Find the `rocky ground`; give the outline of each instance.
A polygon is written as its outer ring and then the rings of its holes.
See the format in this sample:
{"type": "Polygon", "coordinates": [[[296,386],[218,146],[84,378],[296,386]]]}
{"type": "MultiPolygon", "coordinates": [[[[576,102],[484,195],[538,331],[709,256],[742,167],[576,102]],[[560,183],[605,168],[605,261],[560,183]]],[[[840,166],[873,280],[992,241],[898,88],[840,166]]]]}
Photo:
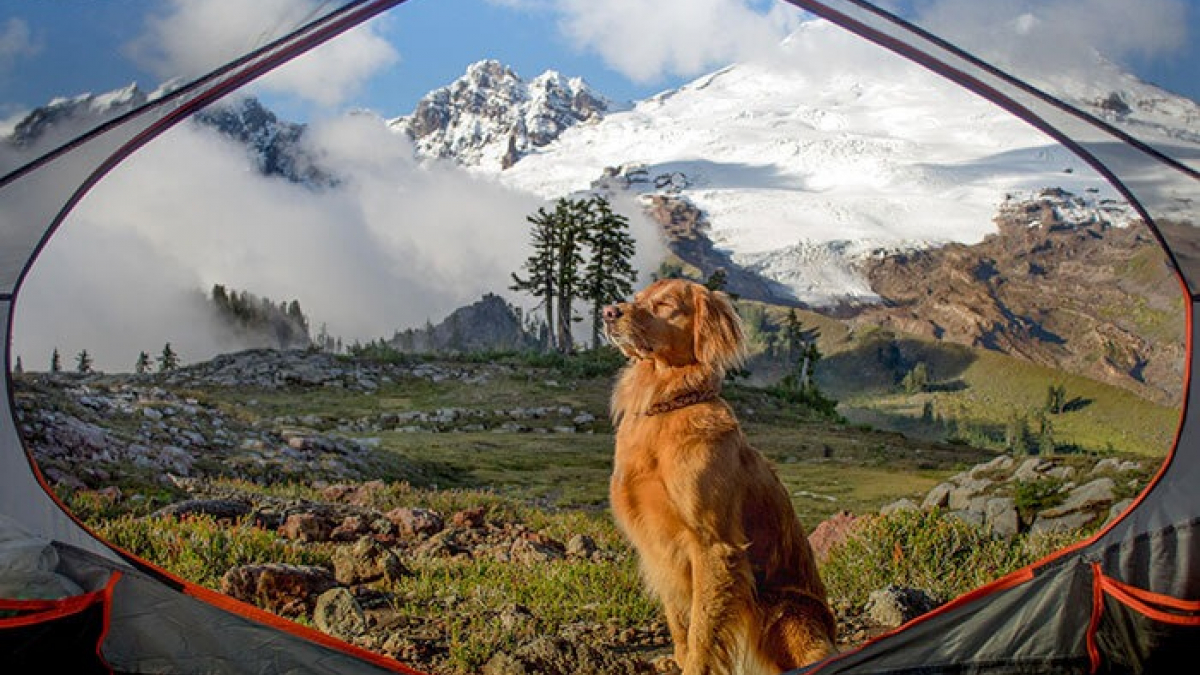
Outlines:
{"type": "MultiPolygon", "coordinates": [[[[598,429],[597,413],[565,406],[447,409],[350,416],[246,418],[235,410],[181,393],[196,387],[332,387],[365,392],[401,378],[482,384],[505,371],[497,365],[377,364],[347,361],[323,354],[256,351],[222,357],[169,374],[140,376],[22,375],[14,388],[24,435],[48,480],[60,490],[100,490],[112,500],[123,499],[120,486],[135,479],[159,485],[176,500],[146,518],[177,519],[203,514],[222,522],[252,522],[299,546],[333,547],[332,567],[305,566],[266,562],[232,567],[221,578],[221,591],[430,672],[447,672],[448,613],[461,610],[461,601],[445,597],[422,618],[398,610],[388,582],[405,577],[423,561],[464,559],[533,566],[565,561],[598,562],[633,555],[625,546],[605,546],[584,535],[558,538],[518,520],[491,517],[482,507],[443,512],[427,507],[377,508],[373,493],[384,489],[378,452],[351,434],[376,431],[484,429],[498,433],[580,433],[598,429]],[[321,487],[318,499],[277,497],[263,491],[231,487],[230,477],[253,483],[297,481],[321,487]]],[[[1153,466],[1115,459],[1001,456],[957,474],[931,490],[920,504],[906,499],[883,507],[883,513],[901,509],[932,509],[986,527],[997,537],[1094,527],[1121,510],[1145,483],[1153,466]]],[[[618,621],[576,623],[544,635],[528,608],[514,602],[486,618],[525,638],[520,643],[489,655],[482,672],[492,675],[536,673],[670,673],[669,637],[662,621],[630,628],[618,621]]],[[[894,627],[946,601],[916,588],[887,587],[874,592],[864,608],[838,607],[842,646],[851,646],[894,627]]],[[[813,528],[811,540],[819,557],[853,534],[858,523],[875,515],[843,513],[813,528]]]]}

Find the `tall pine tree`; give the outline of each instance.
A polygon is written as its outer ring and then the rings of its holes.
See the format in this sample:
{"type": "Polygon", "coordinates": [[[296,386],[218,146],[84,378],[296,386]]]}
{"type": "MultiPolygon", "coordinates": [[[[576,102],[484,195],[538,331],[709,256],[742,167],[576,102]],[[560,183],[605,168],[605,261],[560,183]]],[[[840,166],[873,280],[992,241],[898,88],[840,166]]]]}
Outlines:
{"type": "Polygon", "coordinates": [[[557,228],[555,280],[557,287],[557,313],[556,342],[560,353],[571,353],[575,347],[572,332],[572,324],[576,319],[573,308],[581,286],[581,268],[584,263],[581,247],[584,242],[584,228],[590,215],[587,200],[560,199],[556,204],[555,214],[557,228]]]}
{"type": "MultiPolygon", "coordinates": [[[[555,300],[557,289],[556,280],[557,240],[555,216],[546,212],[545,208],[539,207],[536,213],[525,219],[532,225],[530,234],[533,251],[521,268],[528,274],[524,279],[516,273],[512,274],[513,285],[509,289],[516,291],[527,292],[542,301],[539,306],[544,307],[547,326],[555,327],[555,300]]],[[[551,347],[555,346],[553,330],[550,332],[551,347]]]]}
{"type": "Polygon", "coordinates": [[[628,219],[613,211],[607,200],[599,196],[582,198],[559,198],[549,214],[544,207],[526,219],[532,224],[531,241],[533,252],[522,266],[526,276],[514,273],[511,290],[527,292],[540,300],[540,306],[544,307],[551,345],[560,352],[568,353],[574,349],[572,325],[575,320],[574,305],[577,300],[587,300],[591,306],[593,342],[599,344],[600,314],[604,305],[631,294],[637,276],[632,264],[635,242],[628,232],[628,219]]]}
{"type": "Polygon", "coordinates": [[[584,239],[588,248],[588,256],[581,283],[582,297],[591,302],[592,338],[594,348],[601,344],[602,311],[605,306],[629,296],[637,279],[637,273],[632,261],[637,243],[628,232],[629,224],[626,217],[613,211],[607,199],[595,195],[587,202],[588,208],[584,239]]]}

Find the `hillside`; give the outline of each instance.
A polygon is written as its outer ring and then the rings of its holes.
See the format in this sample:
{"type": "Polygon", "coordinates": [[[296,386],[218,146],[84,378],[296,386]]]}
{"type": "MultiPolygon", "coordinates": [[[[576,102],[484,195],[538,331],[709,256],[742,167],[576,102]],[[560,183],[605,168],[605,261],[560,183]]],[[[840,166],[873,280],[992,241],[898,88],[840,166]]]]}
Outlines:
{"type": "MultiPolygon", "coordinates": [[[[618,358],[608,351],[568,358],[515,354],[483,360],[399,356],[387,360],[351,359],[318,352],[258,350],[226,355],[159,375],[21,375],[13,381],[23,436],[50,484],[74,512],[104,537],[176,574],[438,675],[484,672],[517,675],[530,663],[543,674],[576,672],[581,658],[603,675],[661,672],[670,666],[668,631],[638,578],[636,560],[606,511],[613,439],[605,408],[618,358]]],[[[1132,455],[1013,457],[959,443],[935,442],[821,418],[759,388],[731,384],[725,391],[752,441],[774,462],[819,553],[838,616],[842,644],[846,648],[1079,537],[1124,505],[1145,482],[1155,463],[1132,455]],[[918,555],[923,546],[944,546],[955,559],[918,555]],[[911,551],[913,559],[898,567],[895,550],[911,551]]],[[[973,391],[986,392],[983,381],[965,377],[973,391]]],[[[1096,407],[1108,404],[1096,389],[1096,407]]]]}

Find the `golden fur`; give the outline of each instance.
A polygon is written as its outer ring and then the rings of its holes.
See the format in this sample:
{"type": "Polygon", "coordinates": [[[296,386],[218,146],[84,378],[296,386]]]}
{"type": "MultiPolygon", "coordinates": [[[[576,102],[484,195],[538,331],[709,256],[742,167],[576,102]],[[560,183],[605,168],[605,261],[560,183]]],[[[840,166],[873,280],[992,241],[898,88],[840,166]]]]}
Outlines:
{"type": "Polygon", "coordinates": [[[674,645],[674,657],[685,675],[713,675],[731,673],[777,673],[811,663],[833,653],[836,627],[805,531],[795,515],[788,494],[767,460],[747,443],[731,408],[717,396],[726,371],[743,359],[743,337],[739,319],[725,295],[684,280],[660,280],[637,294],[631,302],[609,306],[604,312],[606,335],[630,360],[617,381],[612,398],[612,414],[618,429],[610,494],[615,519],[638,552],[645,581],[662,602],[674,645]]]}

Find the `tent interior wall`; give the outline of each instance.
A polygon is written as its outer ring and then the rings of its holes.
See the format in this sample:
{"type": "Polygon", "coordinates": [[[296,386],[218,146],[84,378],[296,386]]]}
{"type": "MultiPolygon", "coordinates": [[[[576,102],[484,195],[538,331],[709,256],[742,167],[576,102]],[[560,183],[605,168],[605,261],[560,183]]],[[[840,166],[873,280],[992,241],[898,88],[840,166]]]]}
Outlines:
{"type": "MultiPolygon", "coordinates": [[[[787,0],[965,86],[1050,135],[1084,159],[1113,184],[1146,221],[1176,267],[1188,306],[1188,359],[1183,414],[1175,445],[1160,472],[1127,512],[1090,539],[962,597],[888,635],[808,669],[821,673],[983,672],[1143,672],[1194,653],[1200,631],[1200,490],[1200,423],[1189,404],[1198,385],[1191,356],[1200,268],[1200,175],[1180,149],[1139,138],[1136,132],[1090,116],[970,55],[971,45],[953,46],[863,0],[787,0]]],[[[50,542],[62,568],[80,580],[86,601],[12,608],[19,622],[0,614],[0,650],[25,651],[13,668],[51,672],[54,659],[74,672],[181,673],[347,673],[414,672],[404,666],[178,579],[100,540],[65,511],[43,482],[18,433],[10,371],[13,310],[23,277],[76,202],[117,163],[190,114],[288,60],[401,3],[397,0],[360,0],[329,4],[319,16],[306,16],[273,41],[178,90],[7,171],[0,181],[0,310],[6,380],[0,403],[8,412],[0,428],[0,543],[25,535],[50,542]],[[63,619],[78,619],[99,630],[80,650],[53,649],[69,628],[53,629],[63,619]],[[31,625],[46,627],[51,648],[24,649],[35,640],[22,631],[31,625]]]]}

